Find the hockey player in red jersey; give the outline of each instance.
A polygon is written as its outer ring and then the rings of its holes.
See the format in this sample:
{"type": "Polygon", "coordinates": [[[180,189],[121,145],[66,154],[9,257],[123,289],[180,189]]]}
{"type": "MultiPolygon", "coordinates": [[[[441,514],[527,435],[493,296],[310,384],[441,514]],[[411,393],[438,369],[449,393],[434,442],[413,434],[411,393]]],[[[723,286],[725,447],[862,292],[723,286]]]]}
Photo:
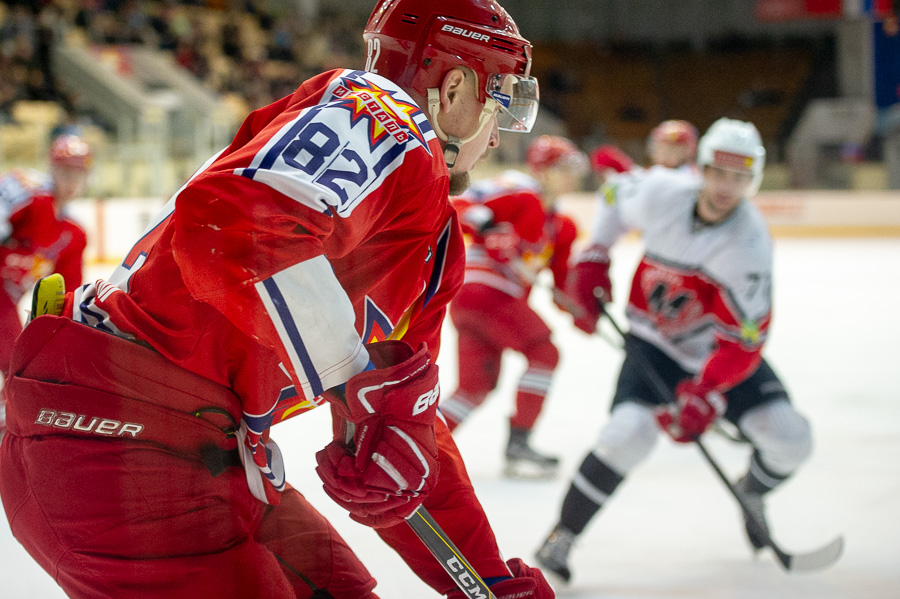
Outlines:
{"type": "Polygon", "coordinates": [[[561,195],[574,191],[587,168],[586,156],[571,142],[562,137],[542,136],[530,144],[525,158],[533,178],[517,171],[507,171],[492,179],[480,182],[455,201],[464,227],[473,237],[467,251],[465,284],[450,308],[451,317],[458,332],[459,384],[455,393],[441,402],[441,410],[452,430],[480,405],[497,384],[503,351],[508,348],[523,354],[529,365],[519,381],[506,451],[508,475],[548,475],[555,471],[560,460],[534,451],[528,441],[550,387],[551,378],[559,360],[559,352],[550,339],[551,331],[538,314],[528,306],[528,296],[539,272],[547,267],[553,274],[555,299],[561,307],[572,306],[562,292],[568,272],[568,262],[577,233],[574,221],[556,210],[556,199],[561,195]]]}
{"type": "MultiPolygon", "coordinates": [[[[609,249],[626,229],[642,230],[646,250],[634,276],[628,306],[630,330],[626,338],[626,352],[607,424],[575,475],[562,505],[559,522],[536,554],[540,564],[568,582],[571,576],[567,558],[573,542],[631,471],[649,455],[661,428],[679,442],[691,442],[721,416],[736,425],[754,447],[748,470],[736,486],[757,519],[764,524],[763,496],[788,478],[811,453],[811,436],[808,421],[795,410],[781,382],[761,354],[770,323],[772,250],[766,224],[750,201],[761,180],[765,153],[756,128],[749,123],[722,118],[711,126],[699,143],[699,161],[703,179],[678,170],[653,168],[636,184],[619,188],[617,194],[599,203],[590,247],[578,257],[571,280],[571,292],[589,317],[578,322],[587,331],[593,331],[603,310],[597,298],[610,299],[609,249]],[[678,403],[672,404],[656,390],[644,366],[651,365],[678,403]]],[[[747,524],[747,533],[754,548],[762,547],[756,529],[747,524]]]]}
{"type": "Polygon", "coordinates": [[[460,189],[474,163],[498,141],[498,128],[529,131],[537,112],[537,82],[529,76],[531,47],[506,12],[493,0],[384,0],[377,5],[364,31],[369,51],[367,71],[339,69],[306,80],[294,93],[248,116],[229,147],[214,156],[178,191],[110,277],[86,284],[67,296],[62,316],[39,316],[26,327],[14,350],[9,383],[9,431],[0,449],[0,491],[13,534],[71,597],[374,598],[375,580],[329,523],[285,479],[285,462],[269,430],[282,421],[327,403],[333,412],[335,440],[315,456],[325,491],[357,521],[373,527],[434,590],[454,596],[454,582],[403,521],[423,504],[498,597],[549,599],[554,595],[539,571],[518,560],[504,561],[446,425],[436,417],[439,388],[435,363],[446,306],[462,284],[465,248],[447,187],[460,189]]]}
{"type": "MultiPolygon", "coordinates": [[[[49,151],[50,175],[29,169],[15,169],[0,177],[0,275],[3,285],[0,295],[0,373],[6,378],[13,344],[22,329],[18,306],[20,300],[38,279],[54,272],[64,274],[71,291],[81,283],[83,255],[86,244],[86,235],[81,227],[66,216],[65,206],[82,193],[92,160],[91,151],[85,142],[77,136],[63,135],[54,140],[49,151]]],[[[5,408],[0,398],[0,436],[5,429],[5,408]]]]}

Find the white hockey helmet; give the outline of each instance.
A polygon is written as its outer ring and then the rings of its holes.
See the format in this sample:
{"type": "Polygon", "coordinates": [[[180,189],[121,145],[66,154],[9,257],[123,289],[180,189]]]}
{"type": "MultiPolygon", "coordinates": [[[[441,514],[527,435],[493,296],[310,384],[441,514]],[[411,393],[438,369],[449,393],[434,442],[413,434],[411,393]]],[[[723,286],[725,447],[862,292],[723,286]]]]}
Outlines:
{"type": "Polygon", "coordinates": [[[699,141],[697,162],[700,167],[711,165],[723,168],[748,172],[752,173],[753,181],[747,193],[750,197],[758,191],[762,179],[766,153],[759,132],[752,123],[728,118],[721,118],[712,124],[699,141]]]}

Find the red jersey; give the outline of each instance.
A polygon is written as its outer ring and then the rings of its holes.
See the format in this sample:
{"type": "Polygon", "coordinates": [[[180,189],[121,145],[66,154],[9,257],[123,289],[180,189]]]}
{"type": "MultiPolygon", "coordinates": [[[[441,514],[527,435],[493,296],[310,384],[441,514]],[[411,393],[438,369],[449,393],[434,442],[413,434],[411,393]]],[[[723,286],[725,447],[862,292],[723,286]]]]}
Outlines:
{"type": "MultiPolygon", "coordinates": [[[[278,491],[285,485],[279,458],[258,443],[271,425],[318,405],[322,391],[343,384],[370,363],[364,343],[384,339],[397,327],[410,323],[402,338],[414,347],[425,342],[436,357],[446,305],[462,283],[465,253],[456,214],[448,201],[448,173],[438,141],[426,117],[407,94],[385,78],[361,71],[335,70],[307,80],[293,94],[248,115],[230,146],[212,158],[178,191],[107,281],[99,280],[76,290],[72,318],[117,335],[141,340],[178,365],[233,389],[241,400],[246,441],[263,476],[278,491]]],[[[278,500],[267,485],[262,500],[278,500]]]]}
{"type": "Polygon", "coordinates": [[[3,282],[3,290],[16,305],[26,291],[40,278],[56,272],[64,276],[68,291],[72,291],[82,282],[83,256],[86,245],[85,231],[76,223],[57,210],[52,189],[52,180],[48,175],[28,169],[16,169],[0,177],[0,236],[3,240],[0,246],[0,276],[3,282]]]}
{"type": "Polygon", "coordinates": [[[537,181],[521,172],[510,170],[490,179],[476,183],[464,194],[454,200],[454,205],[460,213],[464,229],[472,235],[472,241],[467,248],[465,283],[477,283],[492,287],[518,298],[527,297],[535,278],[542,269],[549,268],[553,274],[555,287],[564,288],[572,246],[577,236],[577,227],[572,219],[553,210],[545,210],[540,196],[541,190],[537,181]],[[480,211],[480,207],[489,208],[493,223],[509,222],[520,239],[516,259],[504,264],[490,257],[484,246],[483,240],[467,222],[467,213],[480,211]]]}

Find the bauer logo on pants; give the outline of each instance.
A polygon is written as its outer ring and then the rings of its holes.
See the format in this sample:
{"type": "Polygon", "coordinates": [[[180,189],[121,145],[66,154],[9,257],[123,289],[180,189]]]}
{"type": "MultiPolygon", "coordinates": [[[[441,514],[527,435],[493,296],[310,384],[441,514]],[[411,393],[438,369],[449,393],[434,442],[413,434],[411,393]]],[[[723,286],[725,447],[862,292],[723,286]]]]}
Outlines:
{"type": "Polygon", "coordinates": [[[35,420],[35,424],[62,429],[104,436],[115,436],[119,437],[129,435],[136,438],[144,428],[142,424],[122,422],[111,419],[105,419],[78,414],[54,411],[49,409],[42,409],[35,420]]]}

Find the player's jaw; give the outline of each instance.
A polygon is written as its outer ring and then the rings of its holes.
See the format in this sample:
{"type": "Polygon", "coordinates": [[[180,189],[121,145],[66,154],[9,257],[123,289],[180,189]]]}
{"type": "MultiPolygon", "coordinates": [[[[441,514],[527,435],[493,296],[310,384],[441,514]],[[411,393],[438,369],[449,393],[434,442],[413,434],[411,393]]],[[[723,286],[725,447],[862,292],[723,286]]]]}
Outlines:
{"type": "Polygon", "coordinates": [[[489,149],[499,147],[499,132],[495,115],[482,129],[476,137],[461,146],[455,164],[449,168],[450,178],[450,196],[459,195],[468,188],[470,179],[469,173],[486,155],[489,149]]]}
{"type": "Polygon", "coordinates": [[[752,181],[752,174],[748,172],[729,169],[711,165],[704,168],[703,173],[704,185],[698,197],[697,210],[699,217],[707,222],[716,223],[726,219],[737,207],[742,199],[746,196],[752,181]]]}

